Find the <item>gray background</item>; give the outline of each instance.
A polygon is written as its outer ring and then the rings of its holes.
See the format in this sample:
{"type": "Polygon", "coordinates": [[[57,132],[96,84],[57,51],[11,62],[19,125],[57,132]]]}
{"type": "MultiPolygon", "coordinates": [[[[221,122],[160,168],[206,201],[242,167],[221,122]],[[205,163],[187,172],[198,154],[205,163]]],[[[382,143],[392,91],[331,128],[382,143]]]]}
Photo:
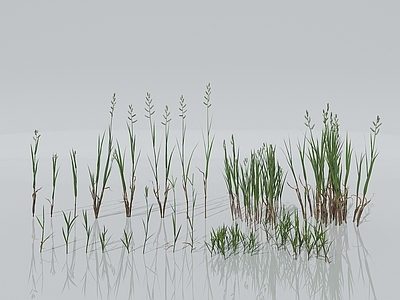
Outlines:
{"type": "Polygon", "coordinates": [[[339,115],[343,130],[366,131],[377,114],[381,115],[385,133],[398,133],[397,108],[400,92],[400,42],[400,22],[398,1],[203,1],[160,2],[116,1],[2,1],[0,8],[0,97],[1,101],[0,133],[31,132],[35,129],[45,130],[103,129],[107,125],[109,104],[113,93],[117,93],[118,100],[116,127],[123,128],[128,104],[132,103],[138,113],[138,127],[147,128],[143,110],[146,92],[150,92],[160,118],[165,105],[169,105],[177,118],[177,107],[181,93],[186,97],[192,129],[198,129],[203,116],[199,114],[206,84],[211,81],[214,122],[214,129],[292,129],[303,128],[303,113],[308,108],[316,122],[321,121],[320,114],[328,101],[339,115]]]}

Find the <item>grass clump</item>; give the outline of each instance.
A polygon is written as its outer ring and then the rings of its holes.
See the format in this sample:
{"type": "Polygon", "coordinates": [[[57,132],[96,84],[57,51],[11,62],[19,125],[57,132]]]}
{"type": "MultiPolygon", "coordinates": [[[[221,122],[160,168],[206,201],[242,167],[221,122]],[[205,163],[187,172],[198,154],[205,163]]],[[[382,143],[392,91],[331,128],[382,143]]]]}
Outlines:
{"type": "Polygon", "coordinates": [[[205,243],[211,255],[220,254],[226,259],[232,255],[242,253],[246,253],[253,254],[257,253],[261,245],[254,230],[251,228],[248,234],[244,233],[239,227],[239,225],[236,221],[230,228],[226,225],[219,226],[215,231],[212,227],[210,235],[210,243],[205,243]]]}
{"type": "Polygon", "coordinates": [[[129,137],[129,144],[131,167],[131,172],[129,180],[129,197],[128,194],[127,184],[125,178],[125,153],[126,152],[122,153],[119,143],[117,141],[117,146],[114,152],[113,157],[117,163],[121,180],[123,201],[125,206],[125,213],[126,217],[131,217],[134,198],[136,187],[136,172],[138,160],[140,156],[140,151],[137,156],[136,149],[136,136],[134,132],[134,125],[136,122],[136,114],[134,113],[133,106],[129,104],[128,115],[128,120],[127,125],[129,137]]]}
{"type": "Polygon", "coordinates": [[[283,171],[276,158],[275,147],[265,144],[257,151],[252,151],[249,158],[244,159],[242,164],[239,160],[239,150],[235,145],[233,134],[231,138],[232,154],[228,154],[226,142],[223,143],[224,151],[224,177],[230,200],[231,212],[233,219],[239,218],[249,224],[260,224],[264,219],[268,219],[268,221],[274,223],[282,206],[281,201],[282,193],[286,176],[283,171]]]}
{"type": "Polygon", "coordinates": [[[290,211],[285,208],[283,208],[279,218],[276,223],[272,225],[268,222],[264,222],[263,227],[268,241],[280,250],[285,250],[295,258],[299,256],[302,251],[306,252],[308,259],[310,259],[313,255],[318,258],[322,258],[329,263],[330,260],[329,255],[329,251],[331,243],[328,239],[327,234],[328,229],[324,226],[322,222],[318,221],[313,224],[309,221],[301,218],[299,216],[298,210],[296,209],[290,211]]]}
{"type": "MultiPolygon", "coordinates": [[[[302,211],[303,218],[310,216],[314,217],[317,221],[322,221],[325,225],[332,222],[338,226],[347,221],[348,207],[348,201],[351,197],[349,193],[349,178],[353,153],[352,144],[347,134],[344,140],[340,136],[338,116],[330,111],[329,103],[323,111],[323,126],[319,140],[314,134],[314,125],[307,110],[305,114],[305,124],[307,129],[302,143],[298,143],[297,147],[301,165],[301,176],[296,175],[290,141],[285,144],[285,154],[294,182],[292,187],[295,191],[302,211]],[[311,169],[312,177],[308,174],[311,169]]],[[[373,168],[377,155],[375,141],[381,125],[379,115],[371,128],[369,156],[366,160],[366,154],[362,154],[360,159],[357,163],[357,173],[356,206],[353,221],[357,220],[357,227],[363,210],[369,202],[366,195],[373,168]],[[362,166],[365,162],[366,172],[363,193],[359,194],[362,172],[362,166]]]]}
{"type": "Polygon", "coordinates": [[[111,172],[112,161],[113,143],[112,130],[114,110],[116,102],[116,95],[114,94],[111,102],[110,115],[110,122],[108,128],[108,140],[106,158],[101,183],[100,181],[101,165],[101,161],[105,136],[105,131],[103,135],[98,137],[97,148],[97,158],[96,167],[94,171],[92,171],[89,166],[88,168],[90,180],[90,190],[93,202],[93,207],[95,218],[97,219],[99,215],[100,209],[103,199],[105,190],[108,189],[107,183],[111,172]]]}
{"type": "Polygon", "coordinates": [[[165,217],[166,204],[168,199],[168,195],[171,188],[170,181],[170,176],[171,164],[174,148],[171,150],[169,150],[170,120],[171,122],[169,107],[165,106],[163,117],[164,120],[160,123],[164,126],[164,170],[165,174],[164,181],[164,186],[163,201],[161,195],[159,168],[159,160],[160,156],[161,146],[157,148],[156,135],[156,127],[154,119],[153,121],[153,116],[155,113],[153,101],[149,93],[147,93],[146,97],[145,106],[146,104],[145,110],[146,114],[145,116],[149,121],[151,138],[152,148],[152,160],[148,158],[152,171],[154,180],[153,183],[153,192],[157,201],[159,208],[161,218],[165,217]]]}

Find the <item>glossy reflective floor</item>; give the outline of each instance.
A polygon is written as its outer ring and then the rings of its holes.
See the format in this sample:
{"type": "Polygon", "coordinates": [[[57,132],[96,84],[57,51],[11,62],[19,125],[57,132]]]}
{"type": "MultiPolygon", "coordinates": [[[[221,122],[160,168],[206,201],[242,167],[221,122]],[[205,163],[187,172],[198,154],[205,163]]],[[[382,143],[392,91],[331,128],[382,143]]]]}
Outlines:
{"type": "MultiPolygon", "coordinates": [[[[204,244],[212,227],[232,223],[223,179],[222,140],[230,138],[230,132],[216,132],[217,137],[210,178],[210,197],[207,204],[208,218],[204,220],[204,208],[200,173],[194,168],[197,196],[195,208],[193,252],[191,248],[190,230],[185,215],[185,206],[180,190],[176,192],[177,212],[177,224],[182,227],[173,252],[174,237],[170,205],[164,219],[160,219],[154,198],[150,194],[149,201],[155,206],[149,224],[149,238],[143,255],[144,223],[146,216],[146,207],[143,195],[145,185],[150,185],[152,179],[146,156],[147,148],[143,145],[136,198],[132,218],[126,219],[120,195],[120,183],[115,171],[98,220],[94,220],[88,186],[87,166],[95,163],[91,155],[95,152],[97,132],[43,132],[39,152],[40,157],[39,182],[43,189],[38,193],[37,216],[41,218],[41,206],[45,207],[45,233],[53,235],[44,243],[42,254],[39,250],[41,233],[37,220],[30,215],[31,195],[31,179],[29,153],[30,134],[3,135],[0,153],[1,199],[2,203],[0,259],[1,263],[0,280],[2,295],[8,299],[136,299],[396,299],[400,268],[398,251],[400,244],[397,227],[398,213],[400,206],[398,191],[400,161],[396,150],[400,145],[400,137],[381,134],[378,140],[379,155],[370,188],[372,202],[359,229],[351,221],[340,227],[330,226],[329,233],[332,244],[330,253],[331,263],[312,257],[309,261],[304,254],[296,259],[268,244],[260,230],[259,239],[264,242],[256,255],[240,254],[225,259],[220,255],[211,256],[204,244]],[[73,147],[77,148],[80,181],[78,200],[78,217],[71,233],[68,256],[61,231],[65,225],[61,211],[70,211],[73,206],[71,173],[68,152],[73,147]],[[57,185],[55,211],[53,218],[49,216],[48,198],[51,192],[51,154],[56,151],[60,158],[60,176],[57,185]],[[82,210],[87,210],[90,224],[93,229],[87,253],[85,231],[83,225],[82,210]],[[134,232],[129,254],[121,241],[124,229],[134,232]],[[98,237],[105,227],[109,238],[104,254],[98,237]]],[[[247,149],[258,148],[263,141],[277,144],[277,148],[283,146],[283,139],[292,136],[293,132],[252,132],[235,132],[242,154],[247,155],[247,149]]],[[[294,191],[285,188],[283,202],[296,205],[294,191]]],[[[195,156],[193,165],[202,167],[201,148],[195,156]]],[[[360,141],[362,147],[364,134],[354,134],[355,146],[360,141]]],[[[201,140],[201,133],[192,132],[193,141],[201,140]]],[[[175,199],[170,192],[170,204],[175,199]]]]}

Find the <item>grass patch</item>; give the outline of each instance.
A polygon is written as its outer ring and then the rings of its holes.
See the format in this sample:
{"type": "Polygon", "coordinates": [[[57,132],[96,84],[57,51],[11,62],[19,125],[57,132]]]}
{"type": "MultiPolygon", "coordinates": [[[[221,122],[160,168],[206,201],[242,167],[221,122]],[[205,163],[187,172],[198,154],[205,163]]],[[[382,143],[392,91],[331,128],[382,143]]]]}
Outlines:
{"type": "MultiPolygon", "coordinates": [[[[307,129],[302,143],[298,143],[297,148],[301,164],[301,175],[297,175],[293,162],[293,156],[290,141],[285,144],[285,155],[295,184],[290,186],[295,190],[302,212],[303,218],[312,217],[326,225],[333,222],[337,226],[347,221],[348,209],[348,201],[351,197],[349,193],[349,178],[353,153],[352,143],[347,134],[344,140],[340,135],[338,116],[330,111],[329,103],[322,113],[323,119],[323,125],[320,138],[316,137],[314,130],[315,124],[312,123],[309,113],[305,112],[305,124],[307,129]]],[[[366,205],[370,202],[366,195],[374,164],[378,154],[376,150],[376,138],[381,125],[379,115],[371,128],[369,151],[365,150],[360,159],[356,159],[357,172],[356,177],[356,190],[355,194],[356,202],[353,220],[358,226],[361,215],[366,205]],[[362,193],[360,191],[363,165],[366,171],[362,193]]]]}

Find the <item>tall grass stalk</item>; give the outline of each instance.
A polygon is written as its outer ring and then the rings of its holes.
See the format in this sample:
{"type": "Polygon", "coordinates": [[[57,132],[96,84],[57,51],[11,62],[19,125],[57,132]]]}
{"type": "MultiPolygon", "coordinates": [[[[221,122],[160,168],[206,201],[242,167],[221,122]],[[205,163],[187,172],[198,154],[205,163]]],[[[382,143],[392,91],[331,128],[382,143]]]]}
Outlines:
{"type": "Polygon", "coordinates": [[[73,148],[70,153],[71,165],[72,174],[73,182],[74,203],[74,215],[76,218],[77,214],[76,212],[77,206],[78,186],[78,171],[76,155],[76,152],[73,148]]]}
{"type": "Polygon", "coordinates": [[[174,150],[175,147],[173,147],[170,152],[168,147],[169,145],[170,125],[170,121],[171,121],[169,108],[166,105],[163,117],[164,121],[160,123],[164,126],[164,165],[165,169],[164,188],[164,199],[162,207],[162,212],[161,216],[163,219],[165,215],[166,205],[168,198],[168,194],[171,188],[170,182],[170,175],[171,163],[174,150]]]}
{"type": "Polygon", "coordinates": [[[36,216],[36,218],[38,222],[41,229],[41,234],[40,249],[40,253],[42,253],[43,246],[46,241],[53,235],[51,234],[46,237],[45,236],[45,222],[44,205],[42,208],[42,219],[38,219],[40,218],[36,216]]]}
{"type": "Polygon", "coordinates": [[[56,185],[59,171],[59,167],[57,167],[58,154],[53,154],[52,159],[52,191],[50,205],[50,215],[52,218],[53,214],[55,198],[56,185]]]}
{"type": "Polygon", "coordinates": [[[123,155],[119,144],[117,141],[117,146],[113,153],[113,157],[116,161],[118,166],[121,181],[122,189],[122,195],[125,208],[126,217],[130,217],[132,212],[132,208],[134,199],[134,195],[136,187],[136,172],[137,164],[140,154],[136,157],[136,136],[134,132],[134,124],[137,120],[135,119],[136,115],[133,110],[133,106],[129,105],[128,114],[128,121],[127,126],[129,135],[130,147],[131,171],[129,182],[129,196],[128,191],[124,171],[125,173],[125,151],[123,155]]]}
{"type": "Polygon", "coordinates": [[[196,146],[192,150],[190,154],[188,159],[186,160],[185,152],[186,136],[186,116],[187,110],[185,100],[182,94],[180,98],[179,116],[181,119],[181,138],[180,143],[177,141],[178,150],[180,159],[182,174],[182,186],[186,203],[186,216],[189,220],[189,205],[188,184],[189,179],[188,176],[190,171],[190,167],[193,156],[196,146]]]}
{"type": "Polygon", "coordinates": [[[116,95],[114,94],[111,102],[110,115],[110,122],[108,128],[108,141],[106,157],[105,163],[102,175],[102,179],[100,183],[101,163],[103,147],[105,136],[105,131],[103,135],[98,137],[97,148],[97,159],[95,171],[92,171],[89,166],[88,168],[90,180],[90,190],[93,202],[93,207],[95,218],[97,219],[99,215],[100,209],[103,199],[105,190],[108,189],[107,183],[111,172],[112,161],[113,143],[112,130],[114,110],[116,102],[116,95]]]}
{"type": "Polygon", "coordinates": [[[30,144],[31,163],[32,165],[32,190],[33,188],[32,197],[32,216],[36,215],[35,214],[35,209],[37,196],[37,192],[42,188],[38,188],[36,187],[37,179],[37,175],[39,160],[37,156],[38,149],[39,145],[39,141],[41,136],[38,131],[39,130],[34,130],[34,137],[33,135],[34,145],[30,144]]]}
{"type": "Polygon", "coordinates": [[[369,138],[369,151],[365,150],[365,154],[361,156],[361,158],[357,167],[357,179],[356,200],[356,204],[353,217],[353,222],[357,222],[357,227],[359,226],[362,214],[365,208],[371,201],[367,199],[367,193],[373,169],[378,154],[376,147],[376,138],[380,130],[382,124],[378,115],[373,123],[373,127],[370,128],[371,132],[369,138]],[[362,195],[359,194],[361,172],[363,161],[365,168],[365,178],[362,191],[362,195]]]}
{"type": "Polygon", "coordinates": [[[132,105],[129,105],[128,114],[128,121],[127,125],[129,136],[129,138],[131,165],[130,187],[130,195],[128,209],[129,207],[129,216],[131,216],[132,207],[134,199],[134,196],[136,188],[136,174],[137,166],[140,155],[140,151],[136,155],[136,135],[134,131],[134,125],[137,121],[132,105]]]}
{"type": "Polygon", "coordinates": [[[210,116],[211,101],[211,85],[209,82],[206,86],[206,89],[203,103],[206,108],[206,132],[202,132],[205,160],[205,166],[203,171],[200,170],[203,176],[204,203],[204,213],[205,219],[207,216],[207,211],[206,207],[207,199],[207,192],[208,186],[209,170],[211,155],[212,150],[214,142],[215,135],[211,135],[212,120],[212,116],[210,116]]]}
{"type": "Polygon", "coordinates": [[[74,225],[77,218],[77,216],[74,216],[71,220],[71,213],[67,216],[63,210],[63,215],[66,227],[66,229],[62,228],[62,234],[65,242],[66,248],[66,254],[68,254],[68,250],[69,238],[72,228],[74,225]]]}
{"type": "Polygon", "coordinates": [[[156,127],[154,119],[153,121],[153,116],[155,113],[153,101],[150,94],[148,93],[146,94],[145,109],[146,114],[145,116],[149,121],[151,138],[152,148],[152,161],[148,156],[148,158],[153,175],[154,181],[152,182],[153,186],[153,192],[158,204],[161,218],[163,216],[163,212],[162,205],[160,197],[159,168],[160,146],[157,150],[156,133],[156,127]]]}

